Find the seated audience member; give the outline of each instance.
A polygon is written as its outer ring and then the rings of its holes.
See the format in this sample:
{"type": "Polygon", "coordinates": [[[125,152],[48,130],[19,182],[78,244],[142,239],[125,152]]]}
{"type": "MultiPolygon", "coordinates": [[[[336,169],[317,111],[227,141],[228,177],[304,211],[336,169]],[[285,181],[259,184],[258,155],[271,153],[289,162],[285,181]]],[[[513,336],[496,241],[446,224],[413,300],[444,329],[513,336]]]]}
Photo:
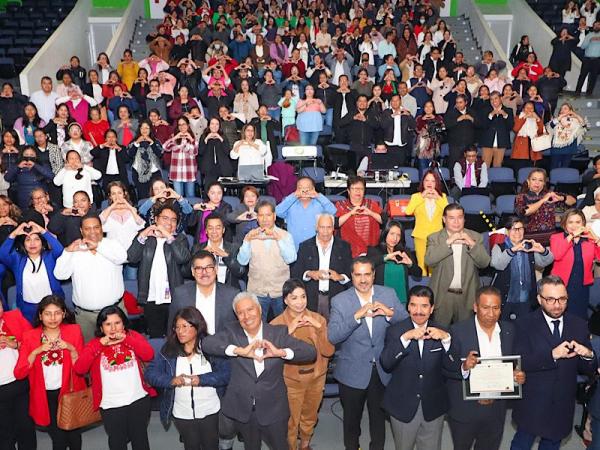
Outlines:
{"type": "Polygon", "coordinates": [[[55,294],[64,298],[64,293],[59,282],[54,275],[53,271],[57,260],[63,252],[63,247],[54,236],[35,222],[30,221],[21,223],[8,237],[0,247],[0,262],[13,273],[16,283],[16,305],[30,322],[34,323],[37,306],[44,297],[55,294]]]}
{"type": "Polygon", "coordinates": [[[271,325],[261,320],[261,307],[257,296],[244,291],[234,298],[233,305],[238,321],[228,324],[225,329],[215,334],[204,338],[202,349],[209,355],[222,356],[230,356],[231,378],[221,405],[222,414],[233,423],[234,432],[240,432],[247,448],[259,449],[262,442],[275,449],[287,449],[289,405],[283,373],[285,360],[301,364],[315,361],[316,352],[314,347],[289,335],[287,326],[271,325]],[[264,358],[256,358],[259,353],[264,358]]]}
{"type": "Polygon", "coordinates": [[[517,216],[510,216],[505,223],[506,235],[503,241],[493,246],[491,253],[491,261],[490,266],[495,270],[492,285],[500,291],[502,300],[502,320],[516,320],[537,308],[536,285],[536,268],[543,268],[549,266],[554,261],[554,257],[550,249],[532,239],[525,239],[525,221],[517,216]]]}
{"type": "Polygon", "coordinates": [[[54,271],[54,276],[61,281],[71,278],[73,286],[73,301],[78,322],[81,327],[86,342],[90,340],[94,335],[98,314],[104,307],[114,305],[123,305],[124,286],[123,281],[122,266],[127,260],[127,252],[118,242],[104,237],[100,218],[92,213],[81,218],[81,232],[82,238],[72,242],[58,259],[54,271]]]}
{"type": "Polygon", "coordinates": [[[189,251],[187,238],[184,233],[175,234],[178,222],[178,212],[168,205],[164,205],[157,210],[155,217],[155,223],[145,228],[131,244],[127,251],[127,259],[129,263],[138,265],[138,291],[137,302],[143,305],[146,325],[150,338],[160,338],[165,336],[167,332],[169,303],[171,302],[172,290],[183,284],[183,275],[191,256],[189,251]]]}
{"type": "Polygon", "coordinates": [[[394,289],[398,298],[402,304],[406,304],[408,297],[408,275],[419,277],[422,275],[421,269],[416,262],[416,258],[413,252],[405,248],[403,240],[403,232],[401,224],[393,220],[387,222],[381,233],[379,244],[368,248],[367,257],[371,259],[375,268],[375,284],[390,287],[394,289]]]}
{"type": "Polygon", "coordinates": [[[235,224],[235,232],[234,241],[241,243],[248,232],[253,229],[258,227],[256,209],[259,197],[258,190],[253,186],[243,186],[241,193],[241,204],[226,217],[227,224],[235,224]]]}
{"type": "Polygon", "coordinates": [[[335,220],[334,216],[329,214],[319,214],[316,219],[316,235],[300,244],[296,261],[290,270],[293,277],[304,281],[308,301],[307,306],[309,310],[317,312],[328,320],[330,312],[330,299],[348,287],[352,259],[350,245],[342,239],[334,237],[334,229],[335,220]]]}
{"type": "Polygon", "coordinates": [[[63,246],[68,246],[74,241],[81,238],[81,219],[87,215],[93,208],[88,194],[84,191],[78,191],[73,195],[72,208],[63,208],[52,215],[48,224],[48,230],[57,236],[63,246]]]}
{"type": "Polygon", "coordinates": [[[213,215],[218,215],[222,217],[224,222],[226,216],[232,212],[232,208],[230,204],[223,200],[224,188],[217,180],[205,185],[207,201],[198,203],[193,206],[194,212],[188,220],[188,227],[196,226],[194,245],[201,244],[208,240],[207,231],[205,227],[205,221],[208,216],[213,215]]]}
{"type": "Polygon", "coordinates": [[[96,147],[91,151],[93,158],[93,165],[102,175],[102,184],[105,192],[108,192],[108,185],[114,181],[121,181],[125,186],[129,184],[127,169],[128,164],[130,160],[128,153],[125,148],[117,143],[117,133],[112,129],[105,132],[105,142],[96,147]]]}
{"type": "Polygon", "coordinates": [[[307,296],[304,284],[299,279],[288,279],[283,286],[283,297],[286,307],[283,313],[271,321],[271,325],[286,325],[290,335],[315,347],[316,359],[314,363],[301,365],[293,364],[285,364],[283,373],[287,390],[290,413],[288,424],[288,447],[294,449],[298,448],[298,435],[300,439],[299,449],[308,449],[313,432],[317,422],[318,411],[322,400],[329,359],[335,353],[335,348],[327,339],[327,323],[325,318],[307,308],[307,296]]]}
{"type": "Polygon", "coordinates": [[[464,195],[478,194],[481,195],[489,195],[487,190],[488,182],[487,163],[477,156],[477,147],[467,147],[463,153],[463,158],[456,162],[453,169],[455,187],[452,191],[454,198],[459,198],[464,195]]]}
{"type": "Polygon", "coordinates": [[[57,423],[60,398],[67,393],[80,391],[86,388],[85,380],[74,373],[73,365],[83,350],[84,340],[80,326],[75,323],[75,318],[72,312],[68,310],[62,297],[54,295],[48,295],[39,302],[32,329],[24,332],[17,362],[13,373],[17,380],[29,379],[29,413],[35,424],[47,428],[53,447],[82,450],[82,429],[67,431],[59,428],[57,423]]]}
{"type": "Polygon", "coordinates": [[[54,177],[50,167],[38,163],[36,150],[30,146],[26,146],[20,153],[18,165],[11,165],[4,175],[5,180],[11,183],[11,188],[15,190],[17,195],[17,203],[21,209],[26,209],[29,205],[29,201],[33,190],[37,188],[43,188],[47,187],[54,177]]]}
{"type": "Polygon", "coordinates": [[[219,412],[221,408],[221,400],[229,383],[231,370],[229,361],[225,358],[206,356],[202,350],[202,342],[208,334],[207,323],[200,311],[193,307],[186,307],[178,311],[171,322],[166,342],[145,370],[144,375],[147,382],[154,387],[162,390],[160,410],[160,420],[167,429],[172,420],[182,439],[185,448],[218,448],[219,436],[219,412]]]}
{"type": "Polygon", "coordinates": [[[336,209],[329,199],[322,194],[316,192],[314,181],[309,177],[300,177],[296,183],[296,191],[285,198],[276,207],[276,213],[278,217],[284,219],[287,231],[292,235],[297,250],[301,243],[314,236],[316,227],[316,220],[319,215],[325,213],[334,215],[336,213],[336,209]]]}
{"type": "Polygon", "coordinates": [[[242,129],[242,139],[235,142],[229,154],[231,159],[238,160],[238,166],[251,165],[262,165],[266,168],[272,164],[272,155],[263,141],[257,138],[255,129],[253,125],[247,124],[242,129]]]}
{"type": "Polygon", "coordinates": [[[338,219],[341,238],[347,241],[351,246],[353,257],[366,254],[368,247],[376,245],[379,238],[380,228],[383,221],[381,216],[382,210],[378,202],[365,198],[366,184],[365,180],[360,177],[349,177],[347,184],[348,200],[337,201],[336,206],[336,216],[338,219]]]}
{"type": "Polygon", "coordinates": [[[595,203],[595,192],[600,186],[600,155],[598,155],[593,158],[592,163],[592,169],[583,174],[582,183],[585,187],[585,192],[586,194],[583,203],[584,206],[593,206],[595,203]]]}
{"type": "Polygon", "coordinates": [[[94,410],[100,410],[105,431],[108,436],[108,446],[111,450],[126,447],[130,441],[133,449],[149,449],[147,430],[151,412],[151,397],[157,396],[155,390],[144,380],[143,365],[149,363],[154,358],[154,350],[144,336],[130,329],[130,324],[123,310],[114,304],[103,308],[98,315],[94,338],[85,345],[74,365],[74,371],[82,377],[89,373],[92,387],[94,410]]]}
{"type": "Polygon", "coordinates": [[[66,160],[65,165],[54,178],[53,182],[57,186],[61,186],[63,196],[62,200],[65,208],[73,208],[73,204],[74,194],[81,191],[86,193],[91,202],[93,202],[93,195],[92,182],[98,180],[102,177],[102,173],[96,169],[88,165],[83,164],[79,153],[75,150],[70,150],[66,155],[66,160]]]}
{"type": "Polygon", "coordinates": [[[275,207],[269,201],[260,201],[256,208],[258,227],[251,230],[245,235],[237,257],[238,262],[243,266],[248,266],[248,279],[247,290],[258,296],[264,321],[268,318],[269,310],[273,308],[273,315],[277,316],[283,311],[282,288],[283,283],[290,277],[290,266],[296,259],[296,252],[293,239],[291,234],[275,225],[275,207]]]}
{"type": "Polygon", "coordinates": [[[181,232],[187,222],[187,218],[193,211],[192,205],[186,199],[171,188],[161,179],[155,179],[150,186],[150,197],[143,202],[139,209],[140,216],[144,217],[148,225],[154,223],[156,211],[165,204],[168,204],[178,212],[180,219],[178,225],[177,232],[181,232]]]}
{"type": "Polygon", "coordinates": [[[213,212],[203,219],[207,240],[201,243],[196,242],[192,249],[191,254],[194,255],[203,250],[213,255],[216,261],[215,268],[217,275],[217,279],[219,283],[227,284],[237,289],[240,289],[240,280],[245,274],[245,267],[241,266],[237,260],[237,256],[239,249],[239,245],[225,240],[226,225],[223,216],[213,212]]]}

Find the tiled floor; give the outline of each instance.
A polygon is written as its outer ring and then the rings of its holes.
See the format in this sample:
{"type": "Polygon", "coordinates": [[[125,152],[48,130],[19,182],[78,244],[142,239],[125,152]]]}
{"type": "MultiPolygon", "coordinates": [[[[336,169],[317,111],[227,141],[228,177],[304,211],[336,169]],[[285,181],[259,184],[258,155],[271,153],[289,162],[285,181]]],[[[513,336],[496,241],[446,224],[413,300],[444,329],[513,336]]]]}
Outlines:
{"type": "MultiPolygon", "coordinates": [[[[337,416],[341,417],[342,412],[341,405],[334,399],[325,399],[319,415],[319,421],[313,441],[312,446],[315,450],[343,450],[341,421],[337,416]]],[[[149,430],[150,441],[152,450],[167,450],[184,448],[179,442],[177,433],[173,426],[166,433],[159,421],[158,412],[153,412],[149,430]]],[[[101,426],[83,433],[83,450],[107,450],[107,439],[101,426]]],[[[509,450],[512,437],[514,433],[514,429],[510,421],[510,410],[506,420],[504,437],[501,450],[509,450]]],[[[561,450],[582,450],[584,447],[577,435],[574,434],[564,441],[561,450]]],[[[50,450],[51,446],[48,434],[38,432],[38,450],[50,450]]],[[[363,449],[368,449],[368,421],[365,414],[362,426],[363,438],[361,442],[363,449]]],[[[442,446],[442,450],[451,450],[452,446],[448,428],[445,424],[442,446]]],[[[389,426],[386,441],[386,450],[394,448],[389,426]]],[[[238,442],[234,449],[239,450],[244,447],[238,442]]],[[[579,419],[581,413],[579,407],[576,412],[576,418],[579,419]]]]}

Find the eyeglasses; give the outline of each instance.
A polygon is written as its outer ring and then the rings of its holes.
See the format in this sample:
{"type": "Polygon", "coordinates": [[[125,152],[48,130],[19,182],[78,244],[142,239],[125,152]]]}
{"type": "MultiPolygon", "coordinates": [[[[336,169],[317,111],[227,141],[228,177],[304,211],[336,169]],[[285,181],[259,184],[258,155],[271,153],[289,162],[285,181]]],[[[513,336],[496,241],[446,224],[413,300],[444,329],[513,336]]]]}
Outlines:
{"type": "Polygon", "coordinates": [[[214,270],[215,269],[215,265],[209,265],[209,266],[202,267],[204,266],[197,266],[193,267],[193,270],[196,272],[210,272],[214,270]]]}
{"type": "Polygon", "coordinates": [[[159,219],[166,222],[177,223],[178,219],[177,218],[173,218],[161,215],[161,216],[156,217],[159,219]]]}
{"type": "Polygon", "coordinates": [[[509,229],[512,231],[523,231],[524,229],[524,227],[513,227],[509,229]]]}
{"type": "Polygon", "coordinates": [[[568,299],[568,297],[561,297],[557,298],[551,297],[545,297],[541,295],[539,295],[541,299],[542,299],[548,303],[551,304],[555,304],[559,303],[564,305],[565,304],[567,303],[568,299]]]}

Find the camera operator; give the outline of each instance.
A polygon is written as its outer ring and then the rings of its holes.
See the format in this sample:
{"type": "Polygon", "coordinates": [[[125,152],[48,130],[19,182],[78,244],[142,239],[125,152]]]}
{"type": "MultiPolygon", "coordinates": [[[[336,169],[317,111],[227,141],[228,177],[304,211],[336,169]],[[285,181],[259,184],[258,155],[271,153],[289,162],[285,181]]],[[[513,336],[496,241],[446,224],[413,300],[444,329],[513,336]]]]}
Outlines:
{"type": "Polygon", "coordinates": [[[432,101],[428,99],[423,106],[423,113],[416,118],[416,131],[417,135],[416,142],[416,150],[417,168],[419,169],[421,177],[430,165],[431,161],[438,157],[440,153],[440,147],[445,131],[445,125],[442,116],[436,114],[434,105],[432,101]]]}

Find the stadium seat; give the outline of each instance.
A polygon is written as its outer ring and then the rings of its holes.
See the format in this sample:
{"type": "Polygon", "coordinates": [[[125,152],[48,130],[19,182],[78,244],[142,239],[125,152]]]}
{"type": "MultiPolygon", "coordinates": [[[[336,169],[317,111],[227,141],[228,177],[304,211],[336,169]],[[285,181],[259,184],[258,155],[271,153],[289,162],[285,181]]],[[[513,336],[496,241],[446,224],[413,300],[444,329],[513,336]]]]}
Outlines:
{"type": "Polygon", "coordinates": [[[15,78],[17,75],[14,58],[10,57],[0,57],[0,78],[4,78],[7,79],[11,78],[15,78]]]}
{"type": "Polygon", "coordinates": [[[516,182],[513,170],[506,167],[501,167],[497,168],[493,167],[493,168],[488,169],[488,180],[490,184],[490,191],[495,198],[503,195],[514,194],[516,190],[516,182]]]}
{"type": "Polygon", "coordinates": [[[267,195],[261,195],[258,200],[258,202],[265,201],[267,201],[271,203],[275,206],[277,205],[277,201],[276,201],[275,197],[267,195]]]}
{"type": "Polygon", "coordinates": [[[338,201],[343,201],[347,199],[345,196],[332,194],[330,195],[326,195],[326,196],[331,202],[335,204],[338,201]]]}
{"type": "Polygon", "coordinates": [[[496,198],[495,204],[495,208],[496,214],[499,218],[499,224],[501,227],[503,222],[507,216],[515,214],[514,206],[516,195],[503,195],[496,198]]]}
{"type": "Polygon", "coordinates": [[[323,168],[319,167],[304,167],[303,169],[302,167],[301,175],[310,177],[315,183],[320,184],[324,183],[325,171],[323,168]]]}
{"type": "Polygon", "coordinates": [[[536,167],[527,167],[519,169],[517,177],[517,182],[520,186],[526,181],[529,174],[536,167]]]}
{"type": "Polygon", "coordinates": [[[578,170],[573,168],[557,168],[550,171],[550,184],[554,186],[554,189],[558,192],[564,193],[576,196],[580,193],[581,187],[581,178],[578,170]]]}
{"type": "Polygon", "coordinates": [[[384,206],[381,196],[372,194],[366,194],[365,197],[373,201],[376,201],[379,205],[379,206],[383,208],[384,206]]]}
{"type": "Polygon", "coordinates": [[[489,231],[490,227],[483,216],[486,215],[487,219],[493,224],[494,215],[489,197],[482,195],[468,195],[460,197],[460,203],[465,210],[465,227],[481,233],[489,231]]]}
{"type": "Polygon", "coordinates": [[[225,195],[224,197],[223,195],[223,201],[224,201],[230,205],[234,211],[240,204],[240,199],[237,197],[233,196],[229,196],[225,195]]]}

